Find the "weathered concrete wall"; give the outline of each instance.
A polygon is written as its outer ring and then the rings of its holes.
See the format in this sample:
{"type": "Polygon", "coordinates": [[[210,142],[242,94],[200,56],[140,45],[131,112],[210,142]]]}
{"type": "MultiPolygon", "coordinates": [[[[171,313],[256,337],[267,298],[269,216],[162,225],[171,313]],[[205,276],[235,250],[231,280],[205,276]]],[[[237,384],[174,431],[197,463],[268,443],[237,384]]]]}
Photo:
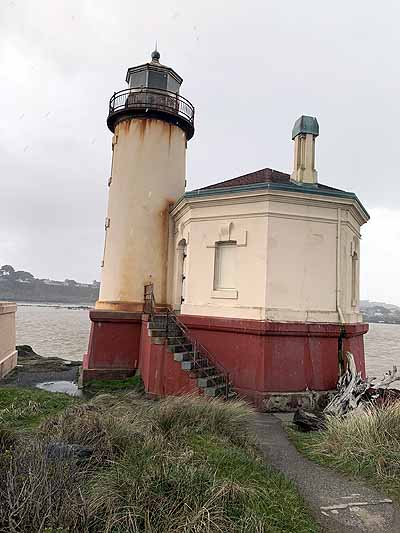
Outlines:
{"type": "Polygon", "coordinates": [[[360,227],[365,221],[354,200],[306,194],[300,192],[250,191],[221,195],[185,198],[172,212],[175,224],[174,254],[173,299],[175,309],[180,307],[181,284],[179,244],[184,241],[186,245],[184,302],[181,307],[182,314],[233,318],[296,322],[359,323],[362,319],[359,309],[359,255],[360,227]],[[214,279],[216,259],[215,245],[220,241],[235,241],[237,245],[232,263],[235,280],[234,290],[215,290],[214,279]]]}
{"type": "MultiPolygon", "coordinates": [[[[266,409],[266,403],[289,402],[293,408],[301,403],[304,391],[328,391],[335,389],[339,373],[339,349],[341,341],[344,351],[349,350],[353,353],[358,370],[365,376],[363,337],[369,327],[365,324],[355,324],[351,325],[281,322],[221,318],[208,316],[180,315],[181,319],[191,331],[192,336],[200,341],[226,370],[236,391],[253,402],[260,409],[266,409]],[[295,393],[292,398],[286,393],[295,393]]],[[[155,396],[178,395],[198,391],[196,380],[177,363],[163,341],[150,337],[148,329],[148,316],[137,313],[94,310],[90,313],[92,325],[88,354],[84,358],[82,377],[84,383],[94,379],[118,379],[133,375],[139,367],[147,393],[155,396]]]]}
{"type": "Polygon", "coordinates": [[[121,122],[116,126],[113,144],[113,154],[112,177],[109,192],[107,223],[100,295],[96,308],[132,311],[140,311],[143,307],[144,284],[151,280],[154,284],[156,300],[160,303],[167,303],[167,281],[169,205],[177,200],[184,192],[185,182],[186,134],[177,126],[155,119],[129,119],[121,122]]]}
{"type": "Polygon", "coordinates": [[[9,372],[16,366],[17,362],[16,339],[15,323],[16,303],[0,302],[0,378],[4,377],[9,372]]]}
{"type": "Polygon", "coordinates": [[[235,389],[242,395],[253,400],[260,407],[264,399],[272,393],[296,393],[308,390],[319,391],[327,391],[335,389],[339,375],[339,338],[344,335],[344,350],[350,349],[355,357],[357,368],[365,377],[365,363],[362,336],[369,330],[366,324],[358,324],[341,326],[337,324],[309,324],[216,318],[212,317],[181,315],[181,319],[192,333],[216,358],[221,365],[228,371],[235,389]]]}

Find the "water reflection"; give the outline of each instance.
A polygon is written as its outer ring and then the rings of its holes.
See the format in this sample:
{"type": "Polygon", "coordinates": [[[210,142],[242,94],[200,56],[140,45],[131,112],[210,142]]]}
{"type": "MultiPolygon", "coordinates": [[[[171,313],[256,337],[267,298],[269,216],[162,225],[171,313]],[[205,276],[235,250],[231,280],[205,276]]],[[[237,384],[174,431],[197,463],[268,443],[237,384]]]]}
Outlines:
{"type": "Polygon", "coordinates": [[[73,382],[69,381],[54,381],[50,382],[46,382],[40,383],[36,385],[37,388],[51,392],[58,392],[67,394],[71,396],[79,397],[83,396],[82,390],[79,389],[77,384],[73,382]]]}

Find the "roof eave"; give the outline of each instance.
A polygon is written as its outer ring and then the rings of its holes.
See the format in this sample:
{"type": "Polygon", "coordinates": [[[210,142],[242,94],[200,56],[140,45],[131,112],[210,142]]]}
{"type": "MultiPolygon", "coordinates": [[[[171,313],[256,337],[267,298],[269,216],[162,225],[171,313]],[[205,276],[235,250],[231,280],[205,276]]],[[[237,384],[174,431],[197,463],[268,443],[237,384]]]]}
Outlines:
{"type": "Polygon", "coordinates": [[[198,189],[187,192],[176,201],[171,208],[171,215],[179,211],[181,205],[186,199],[217,196],[225,194],[232,194],[262,190],[283,191],[330,197],[333,198],[345,199],[354,201],[358,208],[364,223],[370,219],[370,216],[365,208],[355,193],[345,191],[321,189],[312,184],[308,185],[304,184],[300,185],[296,185],[291,183],[287,184],[267,183],[258,183],[254,184],[229,187],[225,187],[210,189],[198,189]]]}

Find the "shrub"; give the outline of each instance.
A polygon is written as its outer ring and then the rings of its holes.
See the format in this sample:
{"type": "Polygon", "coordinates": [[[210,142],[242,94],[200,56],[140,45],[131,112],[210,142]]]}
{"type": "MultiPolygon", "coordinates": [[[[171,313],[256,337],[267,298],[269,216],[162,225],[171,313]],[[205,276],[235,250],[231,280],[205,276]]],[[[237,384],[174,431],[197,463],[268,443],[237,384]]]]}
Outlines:
{"type": "Polygon", "coordinates": [[[77,404],[44,421],[30,440],[21,435],[12,450],[0,456],[0,531],[15,533],[41,532],[45,533],[223,533],[309,533],[316,530],[300,498],[290,483],[264,465],[257,453],[249,433],[248,421],[254,412],[243,402],[225,403],[221,401],[189,396],[151,402],[138,398],[135,393],[96,396],[89,404],[77,404]],[[77,444],[92,448],[94,453],[87,462],[69,457],[49,457],[47,445],[55,442],[77,444]]]}
{"type": "Polygon", "coordinates": [[[394,402],[382,407],[370,407],[362,411],[356,411],[343,418],[339,417],[332,417],[328,419],[326,431],[321,432],[312,437],[313,442],[309,448],[309,452],[313,458],[336,467],[342,471],[360,476],[384,488],[393,495],[400,497],[400,402],[394,402]]]}
{"type": "Polygon", "coordinates": [[[82,498],[81,487],[88,474],[88,466],[80,464],[72,460],[48,460],[43,442],[39,441],[23,441],[20,446],[15,446],[12,452],[0,456],[0,531],[12,533],[29,532],[42,532],[46,527],[50,531],[84,531],[87,515],[87,502],[82,498]]]}
{"type": "Polygon", "coordinates": [[[254,415],[254,411],[249,405],[242,401],[229,402],[225,403],[216,398],[210,399],[198,396],[187,395],[176,397],[170,397],[161,401],[158,408],[154,411],[153,418],[155,425],[155,430],[170,438],[178,438],[186,434],[195,432],[201,434],[205,432],[227,438],[235,444],[243,444],[249,441],[249,422],[254,415]]]}

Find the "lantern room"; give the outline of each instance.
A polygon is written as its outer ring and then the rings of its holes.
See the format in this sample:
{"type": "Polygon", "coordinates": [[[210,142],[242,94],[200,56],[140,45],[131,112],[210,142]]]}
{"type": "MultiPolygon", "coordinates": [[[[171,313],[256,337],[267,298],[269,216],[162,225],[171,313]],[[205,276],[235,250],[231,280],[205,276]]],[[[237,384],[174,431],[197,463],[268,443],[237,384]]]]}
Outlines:
{"type": "Polygon", "coordinates": [[[160,53],[156,50],[151,54],[152,62],[129,68],[126,77],[126,81],[131,89],[146,89],[144,88],[167,91],[178,94],[183,80],[173,69],[159,63],[160,53]]]}

